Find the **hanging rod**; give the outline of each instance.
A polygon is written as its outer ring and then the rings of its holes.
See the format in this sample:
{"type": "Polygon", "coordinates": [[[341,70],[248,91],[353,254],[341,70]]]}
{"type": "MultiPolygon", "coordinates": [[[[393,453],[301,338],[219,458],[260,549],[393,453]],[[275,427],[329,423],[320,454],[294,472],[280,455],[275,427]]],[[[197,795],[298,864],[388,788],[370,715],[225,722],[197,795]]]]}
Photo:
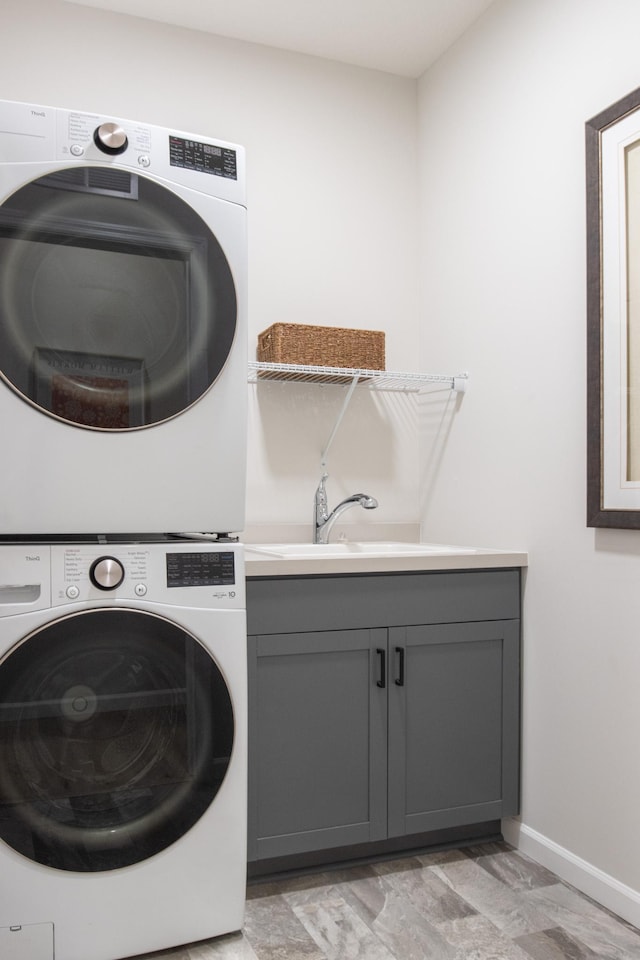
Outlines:
{"type": "Polygon", "coordinates": [[[363,369],[272,363],[249,361],[249,383],[256,383],[265,380],[322,384],[331,383],[351,384],[356,383],[371,390],[386,392],[420,393],[434,385],[448,386],[452,390],[461,393],[466,391],[468,380],[468,374],[446,375],[403,373],[363,369]]]}

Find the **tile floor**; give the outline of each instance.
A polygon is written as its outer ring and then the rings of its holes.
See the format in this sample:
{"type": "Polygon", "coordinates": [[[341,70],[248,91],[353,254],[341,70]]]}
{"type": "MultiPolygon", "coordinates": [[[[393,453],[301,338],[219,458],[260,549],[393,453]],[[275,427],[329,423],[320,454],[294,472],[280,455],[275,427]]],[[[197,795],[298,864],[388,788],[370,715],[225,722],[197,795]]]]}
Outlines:
{"type": "Polygon", "coordinates": [[[640,960],[640,931],[615,916],[503,842],[357,866],[249,886],[244,932],[148,955],[136,960],[636,960],[640,960]]]}

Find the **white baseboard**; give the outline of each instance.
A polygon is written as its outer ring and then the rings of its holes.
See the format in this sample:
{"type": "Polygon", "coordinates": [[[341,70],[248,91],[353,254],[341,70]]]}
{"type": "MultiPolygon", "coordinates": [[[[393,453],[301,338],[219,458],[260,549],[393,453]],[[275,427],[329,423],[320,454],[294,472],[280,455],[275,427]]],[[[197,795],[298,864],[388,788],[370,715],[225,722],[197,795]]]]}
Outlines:
{"type": "Polygon", "coordinates": [[[635,926],[640,928],[640,893],[622,883],[516,819],[509,818],[502,821],[502,830],[505,840],[518,850],[549,869],[559,877],[635,926]]]}

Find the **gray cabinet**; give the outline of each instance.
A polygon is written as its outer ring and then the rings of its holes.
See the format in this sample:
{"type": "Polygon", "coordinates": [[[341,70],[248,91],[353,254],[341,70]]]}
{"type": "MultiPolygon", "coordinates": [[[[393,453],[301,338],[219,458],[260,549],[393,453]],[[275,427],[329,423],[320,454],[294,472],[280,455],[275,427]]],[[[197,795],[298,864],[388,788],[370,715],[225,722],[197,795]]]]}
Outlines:
{"type": "Polygon", "coordinates": [[[249,859],[260,859],[377,840],[386,836],[386,699],[374,678],[377,645],[386,644],[386,631],[367,629],[250,636],[250,724],[249,859]]]}
{"type": "Polygon", "coordinates": [[[401,836],[449,827],[498,819],[518,811],[519,689],[519,625],[517,621],[486,621],[393,628],[390,632],[391,655],[404,663],[404,686],[393,683],[389,688],[389,802],[388,819],[390,836],[401,836]]]}
{"type": "Polygon", "coordinates": [[[249,861],[254,861],[404,837],[493,820],[518,812],[520,585],[519,570],[249,579],[247,604],[249,632],[249,861]]]}

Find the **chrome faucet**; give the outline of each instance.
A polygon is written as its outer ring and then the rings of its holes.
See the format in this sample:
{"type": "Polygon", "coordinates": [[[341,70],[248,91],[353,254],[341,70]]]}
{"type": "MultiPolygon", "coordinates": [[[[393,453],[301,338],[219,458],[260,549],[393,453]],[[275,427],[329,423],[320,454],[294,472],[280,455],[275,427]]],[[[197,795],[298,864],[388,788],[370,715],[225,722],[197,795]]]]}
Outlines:
{"type": "Polygon", "coordinates": [[[315,493],[314,506],[314,543],[327,543],[331,527],[339,515],[353,505],[359,505],[365,509],[374,509],[378,507],[378,501],[366,494],[358,493],[346,498],[337,505],[330,514],[328,510],[328,504],[325,484],[328,474],[324,473],[315,493]]]}

